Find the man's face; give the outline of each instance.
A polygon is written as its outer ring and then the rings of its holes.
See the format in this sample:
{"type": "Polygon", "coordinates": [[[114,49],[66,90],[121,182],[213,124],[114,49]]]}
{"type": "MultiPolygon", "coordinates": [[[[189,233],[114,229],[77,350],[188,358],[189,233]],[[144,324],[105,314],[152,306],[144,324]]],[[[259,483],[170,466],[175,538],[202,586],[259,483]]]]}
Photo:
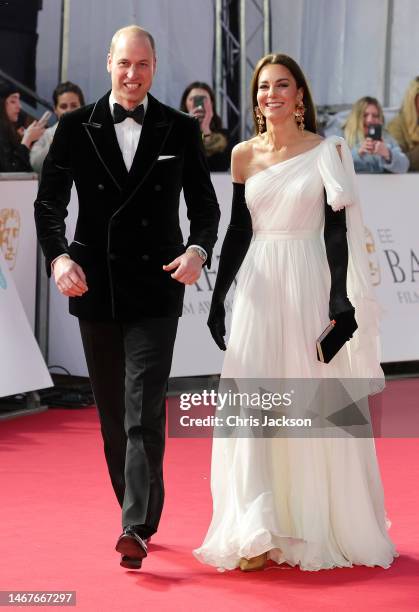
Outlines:
{"type": "Polygon", "coordinates": [[[149,40],[147,36],[135,34],[122,34],[117,41],[113,50],[113,53],[108,55],[107,66],[107,70],[111,74],[112,88],[113,93],[118,103],[128,110],[136,107],[144,98],[151,87],[156,67],[156,60],[149,40]]]}

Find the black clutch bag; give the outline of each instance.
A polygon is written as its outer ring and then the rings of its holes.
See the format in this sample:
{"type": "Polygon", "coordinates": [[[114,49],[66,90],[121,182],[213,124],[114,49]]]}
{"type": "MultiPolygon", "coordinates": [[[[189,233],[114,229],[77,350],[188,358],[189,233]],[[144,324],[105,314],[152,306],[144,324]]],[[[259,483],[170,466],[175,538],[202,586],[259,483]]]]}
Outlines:
{"type": "Polygon", "coordinates": [[[349,324],[340,324],[333,319],[319,337],[316,342],[317,354],[318,360],[324,363],[329,363],[338,352],[351,337],[357,328],[357,323],[353,317],[349,324]]]}

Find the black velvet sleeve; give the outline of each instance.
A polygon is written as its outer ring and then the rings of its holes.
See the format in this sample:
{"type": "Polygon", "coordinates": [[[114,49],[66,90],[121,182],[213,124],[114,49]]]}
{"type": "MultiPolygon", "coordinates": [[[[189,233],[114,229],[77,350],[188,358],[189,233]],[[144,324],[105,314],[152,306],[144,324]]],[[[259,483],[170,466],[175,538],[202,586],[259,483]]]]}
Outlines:
{"type": "Polygon", "coordinates": [[[64,253],[69,253],[68,245],[65,233],[65,219],[67,215],[67,208],[71,195],[71,189],[73,181],[69,151],[69,145],[72,126],[70,122],[70,113],[61,119],[55,133],[53,142],[45,159],[41,179],[35,204],[35,220],[38,238],[45,256],[46,274],[51,275],[51,263],[55,258],[64,253]]]}
{"type": "Polygon", "coordinates": [[[222,350],[226,350],[224,339],[225,331],[225,314],[224,301],[229,290],[248,250],[252,236],[252,226],[251,217],[245,201],[245,185],[240,183],[233,183],[233,190],[232,209],[230,223],[222,246],[217,276],[212,299],[208,323],[212,335],[216,343],[222,350]]]}

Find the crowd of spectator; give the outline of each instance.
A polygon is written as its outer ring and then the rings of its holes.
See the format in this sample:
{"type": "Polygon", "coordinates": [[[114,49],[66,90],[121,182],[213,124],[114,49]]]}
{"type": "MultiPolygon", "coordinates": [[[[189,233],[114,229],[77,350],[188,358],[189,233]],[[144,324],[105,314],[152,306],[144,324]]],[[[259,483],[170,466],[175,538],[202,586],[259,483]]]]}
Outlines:
{"type": "MultiPolygon", "coordinates": [[[[408,171],[419,171],[419,76],[410,82],[397,115],[393,117],[386,129],[383,108],[375,97],[366,96],[356,101],[340,129],[340,133],[346,140],[352,152],[356,173],[404,173],[408,171]]],[[[77,85],[69,81],[59,84],[53,92],[54,111],[58,121],[50,127],[46,126],[47,121],[35,120],[24,129],[21,119],[22,115],[20,95],[15,86],[3,81],[0,85],[0,172],[23,172],[34,171],[40,174],[43,162],[51,145],[58,122],[63,115],[85,104],[83,93],[77,85]]],[[[186,87],[181,97],[180,110],[196,118],[199,123],[210,170],[214,172],[229,171],[232,141],[217,112],[214,92],[206,82],[194,81],[186,87]]]]}

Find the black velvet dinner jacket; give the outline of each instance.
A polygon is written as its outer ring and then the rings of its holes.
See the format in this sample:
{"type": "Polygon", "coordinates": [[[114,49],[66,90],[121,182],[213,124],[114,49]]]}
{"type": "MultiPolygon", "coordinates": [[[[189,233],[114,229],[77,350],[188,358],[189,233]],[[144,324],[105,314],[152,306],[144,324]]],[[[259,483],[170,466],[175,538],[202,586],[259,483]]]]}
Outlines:
{"type": "Polygon", "coordinates": [[[38,235],[46,260],[47,272],[50,273],[51,260],[66,252],[84,269],[89,289],[82,297],[70,298],[70,312],[78,317],[89,320],[134,320],[144,316],[181,316],[184,286],[162,270],[162,266],[181,254],[189,244],[200,244],[208,253],[208,267],[216,238],[220,213],[209,172],[198,123],[195,119],[162,104],[148,93],[148,105],[137,150],[130,171],[126,169],[118,143],[109,107],[109,92],[96,103],[67,114],[60,120],[48,155],[44,163],[41,182],[35,204],[35,218],[38,235]],[[65,219],[73,180],[78,191],[79,211],[74,241],[69,246],[65,237],[65,219]],[[185,245],[179,223],[179,197],[183,187],[191,231],[185,245]]]}

